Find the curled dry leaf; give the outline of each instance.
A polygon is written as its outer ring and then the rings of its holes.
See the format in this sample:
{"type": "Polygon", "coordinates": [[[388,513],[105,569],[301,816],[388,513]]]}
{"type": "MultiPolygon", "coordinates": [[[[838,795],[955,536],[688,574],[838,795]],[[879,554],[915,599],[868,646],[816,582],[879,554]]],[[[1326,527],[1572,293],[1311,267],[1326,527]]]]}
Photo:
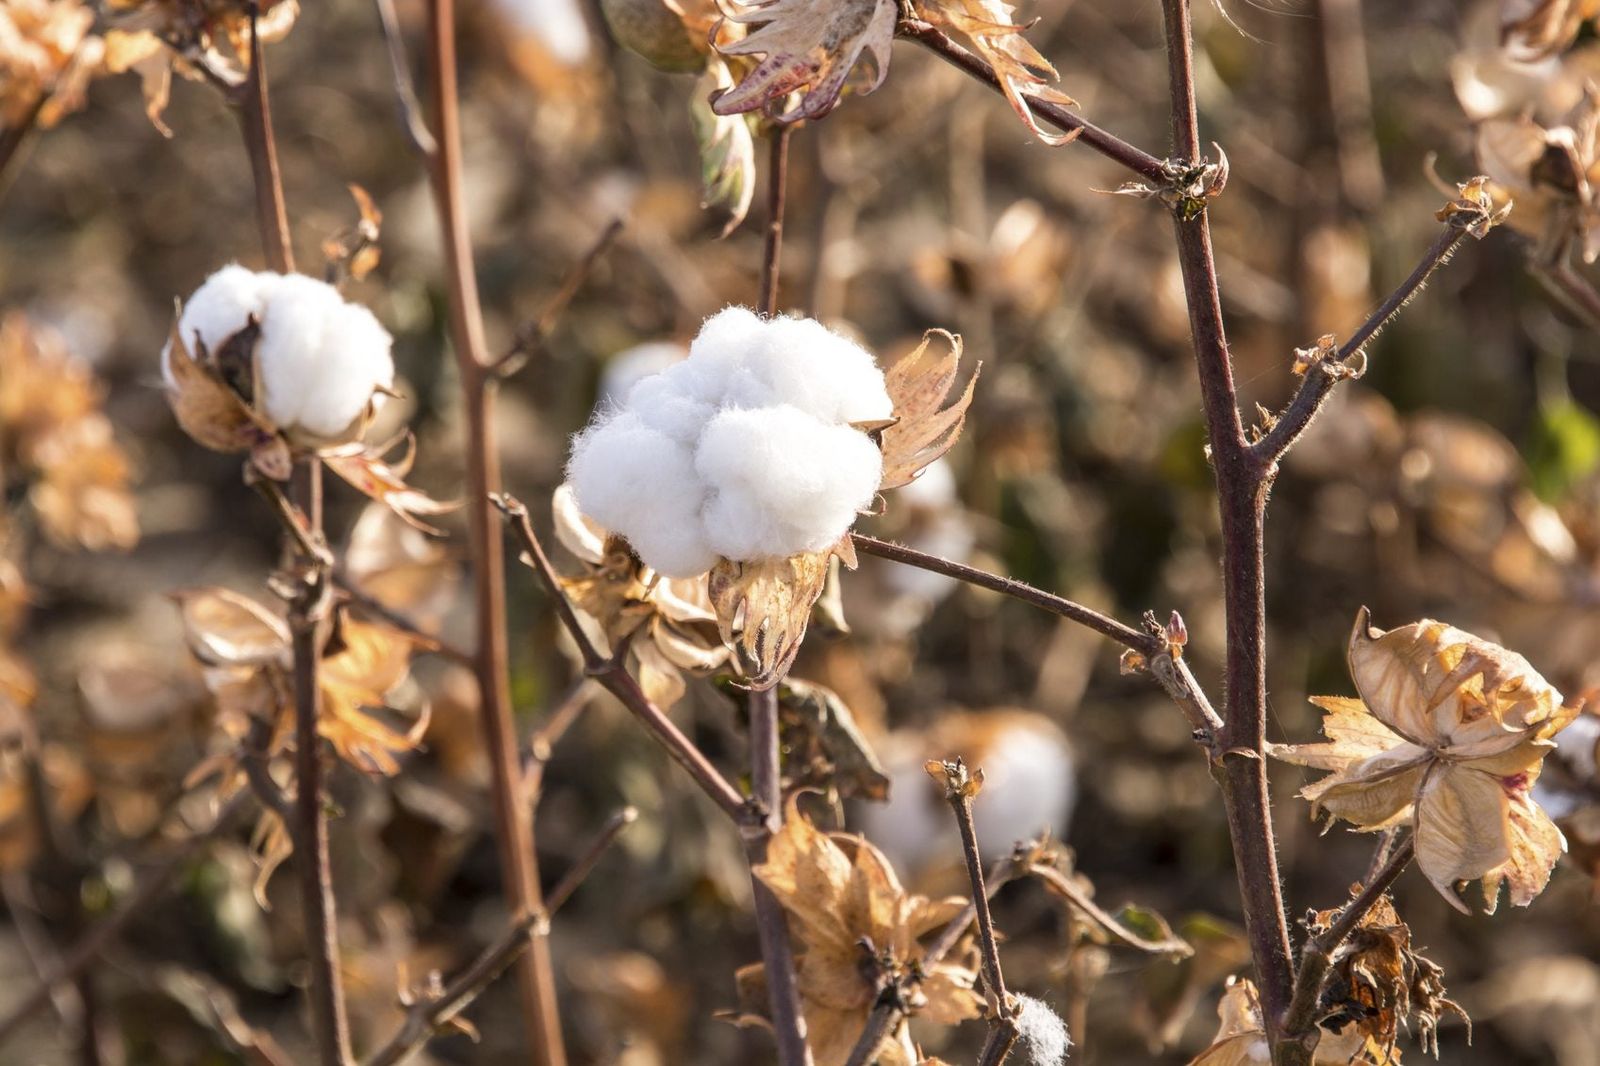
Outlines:
{"type": "Polygon", "coordinates": [[[1035,136],[1045,143],[1053,146],[1067,143],[1076,138],[1080,132],[1058,133],[1047,131],[1039,125],[1029,105],[1030,99],[1075,108],[1076,101],[1053,86],[1059,79],[1058,71],[1022,36],[1029,26],[1013,23],[1014,6],[1001,0],[914,0],[914,10],[926,21],[962,38],[992,66],[1008,101],[1017,115],[1035,136]]]}
{"type": "Polygon", "coordinates": [[[1520,655],[1440,622],[1425,620],[1387,632],[1372,628],[1365,608],[1357,616],[1348,651],[1350,673],[1362,698],[1314,697],[1311,701],[1324,711],[1324,743],[1270,747],[1275,758],[1332,772],[1301,791],[1316,812],[1325,811],[1367,832],[1413,823],[1418,867],[1455,908],[1468,910],[1453,888],[1459,882],[1482,879],[1487,913],[1494,912],[1502,882],[1515,905],[1525,906],[1542,891],[1566,841],[1529,794],[1554,735],[1578,713],[1520,655]]]}
{"type": "Polygon", "coordinates": [[[1576,39],[1585,22],[1600,17],[1600,0],[1505,0],[1501,4],[1501,39],[1507,52],[1520,62],[1530,62],[1549,57],[1569,47],[1576,39]]]}
{"type": "Polygon", "coordinates": [[[103,43],[89,32],[94,23],[94,9],[82,0],[10,0],[0,8],[0,127],[11,129],[27,125],[30,121],[45,129],[54,124],[65,114],[83,107],[85,88],[102,56],[103,43]]]}
{"type": "Polygon", "coordinates": [[[843,1066],[880,995],[893,986],[904,995],[914,1015],[934,1024],[953,1025],[978,1015],[981,999],[974,990],[977,969],[970,947],[928,964],[921,938],[949,922],[966,908],[962,897],[933,900],[906,892],[885,857],[864,838],[832,837],[815,829],[791,798],[783,828],[769,843],[766,862],[753,868],[755,876],[772,891],[789,915],[791,932],[803,952],[796,969],[802,1005],[817,1066],[843,1066]]]}
{"type": "Polygon", "coordinates": [[[243,401],[237,392],[226,383],[204,351],[198,361],[182,338],[178,325],[180,314],[176,312],[169,338],[167,364],[172,380],[167,396],[177,421],[189,436],[206,448],[225,453],[250,451],[252,465],[268,477],[281,481],[287,480],[292,472],[292,457],[287,443],[268,420],[243,401]]]}
{"type": "Polygon", "coordinates": [[[909,485],[922,470],[949,451],[960,436],[982,364],[977,367],[962,393],[945,407],[957,379],[963,347],[960,337],[942,330],[930,330],[914,351],[897,362],[885,374],[885,386],[892,401],[895,421],[882,429],[883,470],[880,491],[909,485]],[[928,347],[936,334],[949,344],[948,351],[940,357],[928,357],[928,347]]]}
{"type": "Polygon", "coordinates": [[[358,280],[365,278],[379,263],[381,253],[378,244],[383,216],[372,197],[362,186],[352,183],[347,187],[356,203],[358,214],[357,221],[341,229],[323,242],[322,252],[334,277],[329,279],[348,277],[358,280]]]}
{"type": "Polygon", "coordinates": [[[887,74],[898,9],[896,0],[760,0],[728,18],[735,23],[761,25],[742,40],[719,46],[722,54],[730,56],[764,55],[763,59],[733,87],[712,99],[712,110],[719,115],[734,115],[779,103],[792,92],[803,93],[797,107],[777,117],[782,122],[821,118],[835,107],[854,67],[864,52],[869,54],[875,71],[859,91],[869,93],[879,86],[887,74]]]}
{"type": "Polygon", "coordinates": [[[405,450],[397,462],[387,462],[382,455],[393,450],[398,441],[374,450],[358,443],[318,453],[326,466],[353,487],[371,499],[387,507],[406,523],[425,533],[436,534],[440,531],[421,520],[423,516],[432,517],[450,513],[460,508],[460,502],[441,502],[408,485],[405,480],[411,469],[416,455],[415,438],[408,432],[401,437],[405,450]]]}
{"type": "Polygon", "coordinates": [[[823,685],[786,677],[779,686],[778,695],[786,788],[811,787],[830,789],[841,797],[858,797],[879,801],[888,799],[890,778],[845,702],[838,694],[823,685]]]}
{"type": "MultiPolygon", "coordinates": [[[[1437,1032],[1441,1017],[1449,1012],[1469,1021],[1461,1007],[1446,997],[1441,968],[1412,949],[1410,928],[1401,920],[1388,895],[1383,897],[1364,914],[1359,925],[1334,952],[1320,1007],[1324,1024],[1341,1029],[1350,1024],[1367,1039],[1368,1046],[1392,1051],[1402,1026],[1414,1027],[1423,1050],[1439,1055],[1437,1032]]],[[[1340,914],[1339,908],[1312,914],[1307,926],[1312,936],[1324,934],[1340,914]]]]}

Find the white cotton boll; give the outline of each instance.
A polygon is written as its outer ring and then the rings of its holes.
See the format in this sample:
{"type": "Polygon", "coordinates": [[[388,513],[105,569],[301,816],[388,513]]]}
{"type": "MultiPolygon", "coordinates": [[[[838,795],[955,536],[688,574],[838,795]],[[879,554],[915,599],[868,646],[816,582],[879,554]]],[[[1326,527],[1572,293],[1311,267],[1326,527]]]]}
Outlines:
{"type": "Polygon", "coordinates": [[[756,410],[736,409],[722,411],[706,426],[695,451],[695,470],[716,491],[705,515],[708,539],[717,552],[731,558],[789,555],[826,548],[847,531],[857,512],[870,504],[882,475],[882,456],[868,436],[846,426],[828,425],[789,405],[756,410]],[[752,530],[749,519],[756,514],[765,519],[752,530]]]}
{"type": "Polygon", "coordinates": [[[690,345],[689,358],[680,368],[669,368],[668,372],[683,382],[687,392],[704,401],[720,405],[728,394],[730,383],[744,371],[752,353],[764,344],[764,334],[768,324],[748,308],[728,307],[707,319],[690,345]]]}
{"type": "Polygon", "coordinates": [[[580,511],[601,525],[625,536],[643,561],[666,577],[691,577],[708,571],[717,557],[704,539],[699,514],[706,496],[688,449],[647,425],[636,413],[623,412],[582,432],[575,441],[567,472],[580,511]]]}
{"type": "MultiPolygon", "coordinates": [[[[196,340],[210,353],[215,353],[227,339],[244,328],[252,315],[259,319],[264,309],[263,291],[267,281],[278,276],[255,273],[237,264],[230,264],[215,272],[195,291],[184,305],[178,328],[179,335],[193,357],[200,358],[196,340]]],[[[163,376],[169,388],[176,387],[169,365],[168,352],[164,351],[162,363],[163,376]]]]}
{"type": "Polygon", "coordinates": [[[343,303],[333,287],[304,275],[279,276],[268,285],[257,355],[258,374],[264,395],[258,398],[263,411],[279,426],[287,428],[296,424],[319,380],[323,337],[327,322],[343,303]]]}
{"type": "Polygon", "coordinates": [[[346,429],[374,397],[375,387],[391,388],[393,381],[393,363],[390,355],[391,337],[366,307],[342,303],[325,317],[316,367],[316,388],[307,391],[297,423],[311,433],[332,437],[346,429]]]}
{"type": "Polygon", "coordinates": [[[623,408],[639,415],[648,425],[679,443],[691,446],[716,411],[715,406],[685,392],[681,380],[664,373],[647,377],[637,383],[627,394],[623,408]]]}
{"type": "Polygon", "coordinates": [[[1018,1010],[1013,1021],[1019,1035],[1020,1047],[1030,1066],[1058,1066],[1066,1060],[1071,1043],[1067,1027],[1063,1020],[1041,1001],[1021,994],[1013,994],[1018,1010]]]}
{"type": "Polygon", "coordinates": [[[776,397],[824,421],[843,423],[884,420],[892,415],[892,404],[886,392],[883,375],[869,352],[814,320],[782,317],[767,322],[763,345],[753,351],[748,364],[756,380],[776,397]]]}

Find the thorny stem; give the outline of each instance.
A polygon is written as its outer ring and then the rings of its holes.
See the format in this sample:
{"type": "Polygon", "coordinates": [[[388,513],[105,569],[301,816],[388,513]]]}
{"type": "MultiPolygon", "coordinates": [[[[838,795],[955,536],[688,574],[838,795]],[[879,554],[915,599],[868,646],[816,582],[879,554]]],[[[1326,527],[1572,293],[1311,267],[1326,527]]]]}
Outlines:
{"type": "MultiPolygon", "coordinates": [[[[492,412],[494,374],[487,354],[463,193],[454,0],[428,0],[428,30],[435,150],[427,162],[447,254],[451,339],[460,374],[467,425],[467,504],[476,611],[475,653],[482,725],[490,763],[498,845],[507,902],[513,913],[526,917],[542,911],[531,810],[521,797],[519,760],[510,703],[503,542],[489,497],[499,489],[499,463],[492,412]]],[[[549,944],[540,937],[520,963],[519,971],[529,1051],[536,1066],[566,1066],[549,944]]]]}
{"type": "Polygon", "coordinates": [[[226,804],[209,827],[194,833],[179,845],[178,850],[145,875],[138,887],[115,910],[88,929],[10,1010],[0,1021],[0,1045],[13,1036],[31,1016],[51,1000],[52,990],[76,979],[106,951],[132,922],[143,915],[154,903],[163,898],[176,875],[218,835],[232,825],[237,815],[250,804],[249,797],[239,795],[226,804]]]}
{"type": "Polygon", "coordinates": [[[1158,634],[1138,631],[1095,610],[1013,578],[999,575],[945,558],[855,532],[851,540],[859,552],[938,573],[980,587],[1007,595],[1089,628],[1144,656],[1150,671],[1188,719],[1198,739],[1214,752],[1224,725],[1183,658],[1175,655],[1158,634]]]}
{"type": "Polygon", "coordinates": [[[1314,418],[1338,381],[1348,375],[1350,363],[1428,282],[1434,272],[1448,262],[1468,231],[1450,224],[1438,237],[1412,272],[1338,350],[1337,354],[1309,368],[1297,393],[1263,438],[1249,449],[1257,458],[1268,463],[1277,461],[1293,446],[1314,418]]]}
{"type": "Polygon", "coordinates": [[[637,810],[627,806],[613,815],[582,856],[552,890],[543,909],[522,916],[445,987],[434,994],[421,993],[397,1031],[383,1047],[367,1060],[365,1066],[395,1066],[420,1049],[434,1032],[466,1008],[526,950],[547,935],[549,920],[580,886],[622,831],[637,819],[637,810]]]}
{"type": "MultiPolygon", "coordinates": [[[[1174,212],[1174,223],[1222,519],[1224,597],[1227,641],[1224,726],[1220,755],[1212,759],[1213,774],[1222,788],[1248,937],[1259,984],[1268,1039],[1276,1050],[1293,984],[1291,950],[1280,885],[1264,755],[1266,706],[1263,552],[1264,513],[1273,470],[1249,450],[1243,433],[1222,317],[1207,211],[1203,205],[1195,212],[1174,212]]],[[[1180,162],[1198,163],[1200,157],[1190,0],[1162,0],[1169,71],[1173,139],[1180,162]]]]}
{"type": "MultiPolygon", "coordinates": [[[[1031,98],[1027,104],[1037,116],[1063,132],[1079,131],[1075,142],[1088,146],[1152,184],[1163,187],[1169,180],[1165,162],[1105,131],[1060,105],[1031,98]]],[[[902,20],[898,29],[900,35],[914,40],[984,84],[1000,92],[1000,82],[992,66],[955,42],[934,26],[920,21],[902,20]]]]}
{"type": "Polygon", "coordinates": [[[693,777],[698,785],[734,822],[742,826],[751,819],[753,808],[740,793],[710,762],[694,743],[652,702],[625,668],[625,654],[607,657],[596,646],[581,625],[533,528],[525,505],[511,496],[500,494],[493,498],[524,548],[531,566],[554,601],[556,613],[578,646],[588,674],[609,691],[667,748],[669,754],[693,777]]]}
{"type": "Polygon", "coordinates": [[[1345,906],[1327,930],[1307,942],[1303,948],[1292,1000],[1283,1020],[1284,1041],[1297,1041],[1299,1051],[1308,1062],[1315,1047],[1317,1032],[1317,1011],[1334,953],[1385,894],[1414,856],[1414,839],[1410,839],[1391,849],[1383,866],[1369,878],[1358,895],[1345,906]]]}

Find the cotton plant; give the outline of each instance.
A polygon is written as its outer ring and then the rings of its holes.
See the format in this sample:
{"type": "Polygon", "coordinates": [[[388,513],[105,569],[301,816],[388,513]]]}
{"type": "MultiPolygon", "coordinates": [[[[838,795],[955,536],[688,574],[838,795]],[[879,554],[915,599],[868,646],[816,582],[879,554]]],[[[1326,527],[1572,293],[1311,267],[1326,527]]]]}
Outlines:
{"type": "Polygon", "coordinates": [[[763,689],[778,682],[798,651],[812,607],[822,592],[833,557],[855,566],[849,532],[858,515],[874,509],[880,492],[903,486],[952,446],[961,429],[973,382],[949,405],[962,349],[953,336],[943,357],[925,359],[931,338],[885,373],[866,349],[810,319],[761,316],[736,306],[708,318],[683,360],[636,382],[621,401],[600,411],[573,443],[567,474],[574,502],[595,527],[622,539],[644,567],[663,580],[704,579],[723,641],[735,651],[750,684],[763,689]]]}
{"type": "Polygon", "coordinates": [[[256,271],[231,263],[210,276],[181,306],[160,362],[168,400],[181,426],[199,443],[218,452],[248,452],[250,475],[286,482],[297,457],[313,456],[359,490],[421,527],[421,516],[436,515],[451,509],[404,484],[413,454],[391,464],[381,457],[387,448],[371,449],[361,440],[386,397],[393,395],[394,375],[390,336],[369,309],[346,301],[335,287],[306,275],[256,271]]]}

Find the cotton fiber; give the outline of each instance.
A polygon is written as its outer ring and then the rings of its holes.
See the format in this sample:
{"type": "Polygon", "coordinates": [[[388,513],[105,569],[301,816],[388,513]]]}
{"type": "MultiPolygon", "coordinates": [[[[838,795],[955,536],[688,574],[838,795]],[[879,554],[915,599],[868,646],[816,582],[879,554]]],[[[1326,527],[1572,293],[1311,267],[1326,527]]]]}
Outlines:
{"type": "MultiPolygon", "coordinates": [[[[255,398],[258,409],[284,431],[301,430],[320,439],[342,436],[394,380],[390,336],[367,308],[345,302],[335,288],[310,276],[250,271],[234,263],[216,272],[190,297],[179,320],[180,337],[196,356],[196,340],[213,354],[254,317],[261,330],[255,350],[257,377],[261,394],[255,398]]],[[[163,354],[163,375],[173,387],[168,351],[163,354]]]]}
{"type": "Polygon", "coordinates": [[[1019,1034],[1021,1049],[1030,1066],[1058,1066],[1066,1060],[1071,1043],[1066,1023],[1041,1001],[1021,994],[1013,994],[1019,1009],[1014,1018],[1014,1024],[1019,1034]]]}
{"type": "Polygon", "coordinates": [[[591,425],[575,438],[567,473],[582,512],[627,539],[645,563],[667,577],[690,577],[709,570],[718,557],[746,561],[823,550],[847,532],[857,513],[870,505],[882,476],[881,450],[865,432],[850,425],[889,419],[893,406],[871,353],[810,319],[763,318],[736,306],[707,319],[684,359],[636,382],[620,403],[600,409],[591,425]]]}

